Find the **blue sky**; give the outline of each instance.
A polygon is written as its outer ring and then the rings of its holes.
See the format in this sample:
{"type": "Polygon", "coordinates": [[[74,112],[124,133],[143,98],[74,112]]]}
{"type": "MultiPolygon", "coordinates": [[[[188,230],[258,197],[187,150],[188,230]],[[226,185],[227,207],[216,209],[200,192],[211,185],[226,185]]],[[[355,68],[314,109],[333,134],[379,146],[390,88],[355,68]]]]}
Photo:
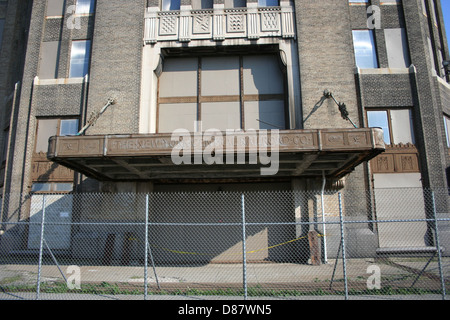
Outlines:
{"type": "Polygon", "coordinates": [[[446,29],[446,32],[449,45],[450,43],[450,0],[441,0],[442,10],[443,12],[446,29]]]}

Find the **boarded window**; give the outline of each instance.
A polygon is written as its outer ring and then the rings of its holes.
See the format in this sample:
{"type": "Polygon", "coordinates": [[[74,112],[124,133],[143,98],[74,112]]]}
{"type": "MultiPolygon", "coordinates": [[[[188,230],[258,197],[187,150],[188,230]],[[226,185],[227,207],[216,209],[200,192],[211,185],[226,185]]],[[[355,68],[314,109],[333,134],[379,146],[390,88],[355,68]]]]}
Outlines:
{"type": "Polygon", "coordinates": [[[394,29],[384,29],[385,36],[387,53],[388,57],[388,63],[390,68],[407,68],[411,65],[406,33],[405,28],[396,28],[394,29]]]}
{"type": "Polygon", "coordinates": [[[47,7],[46,16],[63,16],[64,12],[64,8],[65,0],[47,0],[47,7]]]}
{"type": "Polygon", "coordinates": [[[48,139],[53,136],[60,135],[60,136],[73,135],[77,134],[78,130],[78,119],[39,119],[38,122],[35,152],[38,153],[40,152],[47,153],[48,147],[48,139]]]}
{"type": "Polygon", "coordinates": [[[59,58],[59,54],[60,42],[58,41],[52,41],[48,42],[43,42],[41,46],[40,60],[39,67],[39,71],[38,75],[40,79],[53,79],[57,78],[59,58]]]}
{"type": "Polygon", "coordinates": [[[37,137],[36,140],[35,152],[38,153],[40,152],[47,153],[48,147],[48,139],[52,136],[53,136],[57,135],[58,129],[59,120],[57,119],[42,119],[38,121],[37,137]]]}
{"type": "Polygon", "coordinates": [[[190,131],[194,131],[194,123],[197,118],[198,71],[198,58],[180,58],[178,59],[166,59],[164,65],[164,70],[160,77],[159,86],[159,132],[171,132],[179,128],[184,128],[190,131]]]}
{"type": "Polygon", "coordinates": [[[177,129],[187,129],[191,131],[214,129],[222,130],[231,129],[282,129],[286,128],[285,93],[284,76],[276,55],[261,55],[209,57],[183,58],[166,58],[163,71],[159,81],[158,112],[158,132],[171,132],[177,129]],[[195,121],[201,121],[202,128],[195,127],[195,121]]]}

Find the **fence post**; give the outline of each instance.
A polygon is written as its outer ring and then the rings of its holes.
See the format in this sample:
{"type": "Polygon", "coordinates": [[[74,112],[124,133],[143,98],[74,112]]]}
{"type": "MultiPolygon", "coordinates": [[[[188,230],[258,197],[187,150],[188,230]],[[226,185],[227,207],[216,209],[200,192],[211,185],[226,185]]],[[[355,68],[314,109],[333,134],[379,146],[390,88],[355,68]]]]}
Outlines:
{"type": "Polygon", "coordinates": [[[146,194],[145,201],[146,201],[145,208],[145,246],[144,273],[144,300],[147,300],[148,288],[148,211],[149,213],[148,207],[148,203],[149,197],[148,199],[148,194],[146,194]]]}
{"type": "Polygon", "coordinates": [[[243,260],[243,283],[244,295],[244,299],[247,300],[247,293],[248,295],[247,288],[247,267],[246,262],[247,264],[246,257],[246,232],[245,205],[245,201],[244,194],[241,195],[242,216],[242,240],[243,260]]]}
{"type": "Polygon", "coordinates": [[[442,299],[445,300],[446,294],[445,282],[444,277],[442,266],[442,259],[441,248],[439,242],[439,232],[437,216],[436,210],[435,195],[434,191],[431,191],[432,208],[434,217],[435,240],[435,243],[438,255],[438,261],[440,276],[442,291],[442,299]]]}
{"type": "Polygon", "coordinates": [[[41,223],[40,240],[39,255],[38,272],[37,283],[36,296],[36,300],[40,300],[40,289],[42,262],[43,253],[44,237],[44,224],[45,220],[46,200],[46,196],[44,193],[42,200],[42,216],[41,223]]]}
{"type": "Polygon", "coordinates": [[[340,191],[338,195],[339,201],[339,211],[340,223],[341,241],[342,253],[343,267],[343,271],[345,290],[345,299],[348,300],[348,285],[347,281],[346,264],[346,255],[345,242],[344,225],[342,209],[342,201],[341,194],[340,191]]]}
{"type": "Polygon", "coordinates": [[[150,255],[151,262],[156,283],[159,290],[161,289],[157,273],[152,251],[149,244],[148,237],[148,233],[149,205],[149,196],[147,193],[146,198],[146,203],[145,234],[146,235],[145,242],[145,295],[145,299],[147,298],[148,282],[148,255],[150,255]]]}

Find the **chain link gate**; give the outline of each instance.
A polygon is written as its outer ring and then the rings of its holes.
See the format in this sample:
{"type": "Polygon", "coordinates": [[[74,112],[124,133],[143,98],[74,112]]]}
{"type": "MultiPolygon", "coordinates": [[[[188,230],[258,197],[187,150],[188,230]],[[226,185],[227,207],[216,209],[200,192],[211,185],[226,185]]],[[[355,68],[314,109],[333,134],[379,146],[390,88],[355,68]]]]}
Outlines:
{"type": "Polygon", "coordinates": [[[302,192],[292,191],[236,192],[193,192],[134,194],[58,194],[8,195],[3,202],[3,212],[8,213],[9,219],[4,219],[0,247],[0,299],[175,299],[186,297],[254,299],[260,297],[293,298],[376,298],[385,295],[401,297],[417,297],[445,299],[450,277],[450,261],[444,247],[449,244],[450,224],[448,212],[441,211],[448,199],[447,190],[430,191],[419,189],[403,189],[373,192],[302,192]],[[391,202],[389,210],[382,206],[391,202]]]}

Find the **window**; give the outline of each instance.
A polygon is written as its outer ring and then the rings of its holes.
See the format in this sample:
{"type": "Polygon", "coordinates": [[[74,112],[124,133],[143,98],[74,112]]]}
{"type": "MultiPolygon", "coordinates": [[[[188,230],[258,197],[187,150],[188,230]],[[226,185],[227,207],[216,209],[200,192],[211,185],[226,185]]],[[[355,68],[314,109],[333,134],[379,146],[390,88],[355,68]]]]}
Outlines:
{"type": "Polygon", "coordinates": [[[225,0],[225,8],[233,8],[246,7],[246,0],[225,0]]]}
{"type": "Polygon", "coordinates": [[[268,54],[266,55],[253,55],[237,56],[169,58],[165,59],[163,71],[159,79],[158,112],[158,132],[172,132],[177,129],[186,129],[192,131],[215,129],[221,130],[232,129],[285,129],[286,122],[284,75],[281,69],[276,56],[268,54]],[[195,121],[201,121],[202,128],[194,128],[195,121]]]}
{"type": "Polygon", "coordinates": [[[95,9],[95,0],[77,0],[76,5],[76,9],[75,13],[78,14],[86,14],[93,13],[95,9]]]}
{"type": "Polygon", "coordinates": [[[447,147],[449,147],[450,149],[450,117],[444,115],[444,126],[446,135],[447,147]]]}
{"type": "Polygon", "coordinates": [[[368,122],[368,126],[371,127],[378,127],[382,129],[384,134],[384,140],[385,144],[390,145],[391,143],[389,125],[388,116],[387,111],[368,111],[367,114],[368,122]]]}
{"type": "Polygon", "coordinates": [[[181,2],[180,0],[162,0],[161,10],[165,11],[174,10],[180,10],[181,2]]]}
{"type": "Polygon", "coordinates": [[[258,0],[258,7],[266,7],[275,6],[279,6],[279,1],[277,0],[258,0]]]}
{"type": "Polygon", "coordinates": [[[213,0],[192,0],[192,6],[194,10],[201,9],[212,9],[213,7],[213,0]]]}
{"type": "Polygon", "coordinates": [[[38,122],[37,135],[36,139],[35,152],[40,154],[40,152],[47,153],[48,147],[48,139],[53,136],[60,135],[62,136],[67,135],[74,135],[78,133],[78,119],[39,119],[38,122]]]}
{"type": "Polygon", "coordinates": [[[379,127],[383,129],[384,135],[384,140],[387,145],[396,145],[401,143],[406,144],[408,143],[415,144],[414,138],[412,120],[412,113],[410,109],[389,109],[385,110],[373,110],[367,111],[368,127],[379,127]]]}
{"type": "Polygon", "coordinates": [[[58,68],[59,56],[60,41],[51,41],[49,42],[43,42],[41,45],[41,49],[40,56],[38,77],[41,79],[57,79],[58,68]]]}
{"type": "Polygon", "coordinates": [[[404,28],[397,28],[393,29],[384,29],[385,36],[387,53],[388,57],[388,63],[390,68],[405,68],[409,67],[411,63],[410,60],[408,45],[407,39],[406,32],[404,28]]]}
{"type": "Polygon", "coordinates": [[[66,183],[46,182],[44,183],[40,182],[36,182],[32,184],[32,188],[31,191],[34,192],[44,193],[57,192],[69,192],[73,191],[73,183],[66,183]]]}
{"type": "Polygon", "coordinates": [[[47,0],[47,7],[46,16],[63,16],[64,12],[64,4],[65,0],[47,0]]]}
{"type": "Polygon", "coordinates": [[[89,60],[90,56],[91,40],[81,40],[79,41],[73,41],[72,43],[70,63],[70,71],[69,78],[80,77],[84,77],[89,71],[89,60]]]}
{"type": "Polygon", "coordinates": [[[74,171],[60,165],[56,165],[47,159],[46,155],[48,151],[49,138],[58,135],[75,135],[78,131],[78,119],[38,119],[36,133],[35,148],[32,160],[31,178],[33,182],[31,189],[32,192],[45,193],[54,193],[59,192],[64,193],[73,191],[74,171]]]}
{"type": "Polygon", "coordinates": [[[60,122],[59,135],[62,136],[76,135],[78,132],[78,119],[61,119],[60,122]]]}
{"type": "Polygon", "coordinates": [[[364,69],[374,68],[378,68],[378,64],[373,31],[371,30],[353,30],[353,40],[354,48],[356,63],[357,67],[364,69]]]}

